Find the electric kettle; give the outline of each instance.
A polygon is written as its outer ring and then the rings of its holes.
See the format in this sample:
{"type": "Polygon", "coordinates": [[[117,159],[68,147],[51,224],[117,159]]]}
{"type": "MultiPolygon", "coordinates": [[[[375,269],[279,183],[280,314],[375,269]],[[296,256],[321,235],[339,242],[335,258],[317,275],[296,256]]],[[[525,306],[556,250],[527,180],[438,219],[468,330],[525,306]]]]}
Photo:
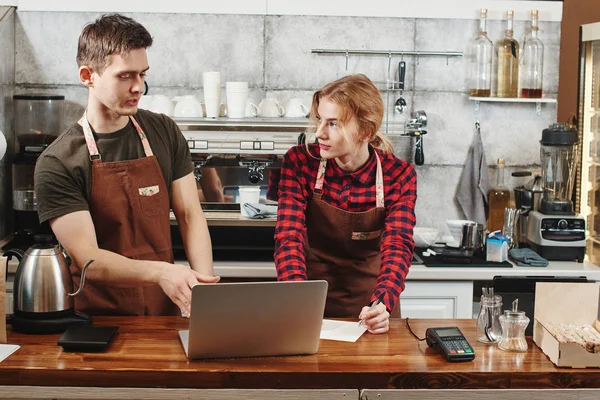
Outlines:
{"type": "Polygon", "coordinates": [[[36,243],[24,252],[20,249],[10,249],[3,254],[7,259],[7,263],[14,255],[19,262],[13,285],[14,311],[11,321],[13,330],[23,333],[58,333],[64,331],[69,326],[75,324],[91,324],[91,318],[85,314],[75,311],[73,297],[81,293],[85,283],[85,273],[87,268],[94,260],[88,260],[82,268],[81,285],[77,291],[73,293],[73,285],[70,270],[70,259],[60,247],[52,244],[53,235],[43,234],[33,236],[36,243]]]}

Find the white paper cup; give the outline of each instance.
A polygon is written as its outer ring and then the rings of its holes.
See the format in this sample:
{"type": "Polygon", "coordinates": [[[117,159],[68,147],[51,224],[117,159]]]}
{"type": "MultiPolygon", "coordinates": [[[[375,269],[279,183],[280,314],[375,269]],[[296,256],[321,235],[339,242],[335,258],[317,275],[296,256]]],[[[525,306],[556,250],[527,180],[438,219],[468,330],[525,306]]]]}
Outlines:
{"type": "Polygon", "coordinates": [[[204,100],[206,111],[206,116],[210,118],[215,118],[219,116],[219,110],[221,102],[221,79],[220,72],[203,72],[203,88],[204,100]]]}
{"type": "Polygon", "coordinates": [[[241,212],[242,215],[247,217],[249,216],[246,212],[243,206],[245,203],[249,203],[254,204],[259,203],[260,193],[260,187],[239,187],[239,200],[241,212]]]}
{"type": "Polygon", "coordinates": [[[219,98],[206,98],[205,96],[205,103],[206,117],[209,118],[216,118],[220,116],[221,103],[221,99],[219,98]]]}
{"type": "Polygon", "coordinates": [[[228,116],[231,118],[244,118],[246,113],[246,105],[248,98],[248,90],[242,91],[234,91],[227,88],[227,100],[228,116]]]}

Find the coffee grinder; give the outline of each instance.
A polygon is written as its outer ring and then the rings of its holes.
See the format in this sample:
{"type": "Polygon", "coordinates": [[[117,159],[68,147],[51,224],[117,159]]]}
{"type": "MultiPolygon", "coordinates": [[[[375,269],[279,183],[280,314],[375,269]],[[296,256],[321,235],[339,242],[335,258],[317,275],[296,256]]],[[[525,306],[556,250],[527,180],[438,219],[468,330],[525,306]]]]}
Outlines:
{"type": "Polygon", "coordinates": [[[572,192],[574,183],[579,141],[578,132],[573,126],[561,124],[554,124],[548,128],[543,130],[540,151],[542,171],[542,182],[543,192],[539,210],[530,212],[527,223],[527,243],[540,255],[549,260],[576,261],[583,262],[586,247],[585,220],[573,211],[572,192]]]}
{"type": "Polygon", "coordinates": [[[15,233],[10,246],[25,249],[34,244],[33,235],[40,233],[50,233],[50,226],[41,226],[37,213],[37,206],[34,189],[34,173],[36,161],[44,149],[62,132],[63,121],[64,95],[28,94],[13,95],[14,107],[15,155],[12,167],[12,185],[15,233]]]}

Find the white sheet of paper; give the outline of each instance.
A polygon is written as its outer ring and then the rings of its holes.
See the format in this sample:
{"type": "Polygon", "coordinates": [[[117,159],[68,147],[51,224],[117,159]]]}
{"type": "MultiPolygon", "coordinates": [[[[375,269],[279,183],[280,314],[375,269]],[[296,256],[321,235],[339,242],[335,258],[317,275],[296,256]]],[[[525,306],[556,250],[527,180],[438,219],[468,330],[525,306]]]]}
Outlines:
{"type": "Polygon", "coordinates": [[[0,344],[0,362],[1,362],[13,353],[18,349],[21,347],[18,345],[4,344],[0,344]]]}
{"type": "Polygon", "coordinates": [[[358,325],[358,321],[354,322],[330,320],[324,319],[323,322],[320,335],[320,339],[335,340],[339,341],[354,342],[366,331],[366,328],[358,325]]]}

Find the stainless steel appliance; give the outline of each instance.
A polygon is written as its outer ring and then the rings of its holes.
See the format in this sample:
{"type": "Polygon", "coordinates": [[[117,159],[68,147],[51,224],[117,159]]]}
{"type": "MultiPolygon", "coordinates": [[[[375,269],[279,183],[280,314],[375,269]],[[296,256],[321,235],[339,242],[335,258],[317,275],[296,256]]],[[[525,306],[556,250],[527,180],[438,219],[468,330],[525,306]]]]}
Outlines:
{"type": "Polygon", "coordinates": [[[580,60],[580,75],[578,117],[578,123],[582,146],[582,152],[580,172],[576,186],[578,211],[586,221],[587,229],[587,255],[590,261],[595,264],[600,264],[600,22],[591,24],[581,26],[580,60]]]}
{"type": "Polygon", "coordinates": [[[85,281],[85,271],[92,261],[88,261],[82,268],[82,274],[81,285],[77,291],[72,293],[72,281],[69,267],[70,261],[61,248],[52,244],[52,236],[39,234],[35,236],[36,243],[24,252],[19,249],[10,249],[3,254],[7,259],[7,263],[14,256],[18,259],[19,263],[14,280],[13,291],[14,311],[11,321],[13,329],[17,332],[42,334],[63,332],[69,326],[76,324],[91,324],[90,316],[74,311],[73,297],[78,295],[82,291],[85,281]]]}
{"type": "Polygon", "coordinates": [[[543,193],[541,173],[533,173],[529,171],[517,171],[511,175],[515,177],[532,176],[534,177],[524,185],[520,186],[514,188],[515,204],[516,208],[520,211],[518,222],[517,235],[520,246],[524,246],[527,245],[527,224],[529,213],[532,211],[538,211],[541,199],[543,193]]]}
{"type": "Polygon", "coordinates": [[[577,130],[569,125],[555,124],[543,130],[542,134],[540,155],[541,155],[543,193],[539,211],[531,211],[528,217],[527,242],[538,254],[549,260],[576,260],[583,262],[585,251],[585,220],[573,211],[572,194],[576,168],[576,160],[578,156],[579,139],[577,130]]]}
{"type": "MultiPolygon", "coordinates": [[[[187,140],[192,156],[201,204],[207,219],[212,242],[216,273],[237,278],[256,278],[275,277],[274,273],[264,274],[264,270],[257,269],[241,276],[235,266],[242,264],[249,266],[245,271],[252,271],[252,267],[261,268],[268,263],[270,271],[274,271],[273,264],[275,218],[251,219],[241,216],[238,189],[245,186],[261,187],[259,203],[276,204],[282,156],[292,147],[305,141],[312,128],[308,118],[256,118],[234,119],[223,118],[211,119],[206,118],[174,119],[187,140]],[[224,264],[227,268],[219,270],[224,264]]],[[[418,111],[408,123],[383,125],[382,130],[390,136],[422,137],[427,118],[424,111],[418,111]]],[[[175,219],[172,214],[172,231],[173,245],[176,261],[186,263],[182,239],[175,219]]]]}
{"type": "Polygon", "coordinates": [[[50,233],[49,226],[41,227],[37,214],[37,207],[34,189],[34,173],[36,161],[43,150],[62,132],[64,100],[64,95],[26,94],[13,95],[14,109],[14,126],[16,135],[15,154],[12,165],[12,197],[13,201],[15,234],[10,247],[19,247],[24,250],[33,244],[33,236],[38,233],[50,233]]]}

